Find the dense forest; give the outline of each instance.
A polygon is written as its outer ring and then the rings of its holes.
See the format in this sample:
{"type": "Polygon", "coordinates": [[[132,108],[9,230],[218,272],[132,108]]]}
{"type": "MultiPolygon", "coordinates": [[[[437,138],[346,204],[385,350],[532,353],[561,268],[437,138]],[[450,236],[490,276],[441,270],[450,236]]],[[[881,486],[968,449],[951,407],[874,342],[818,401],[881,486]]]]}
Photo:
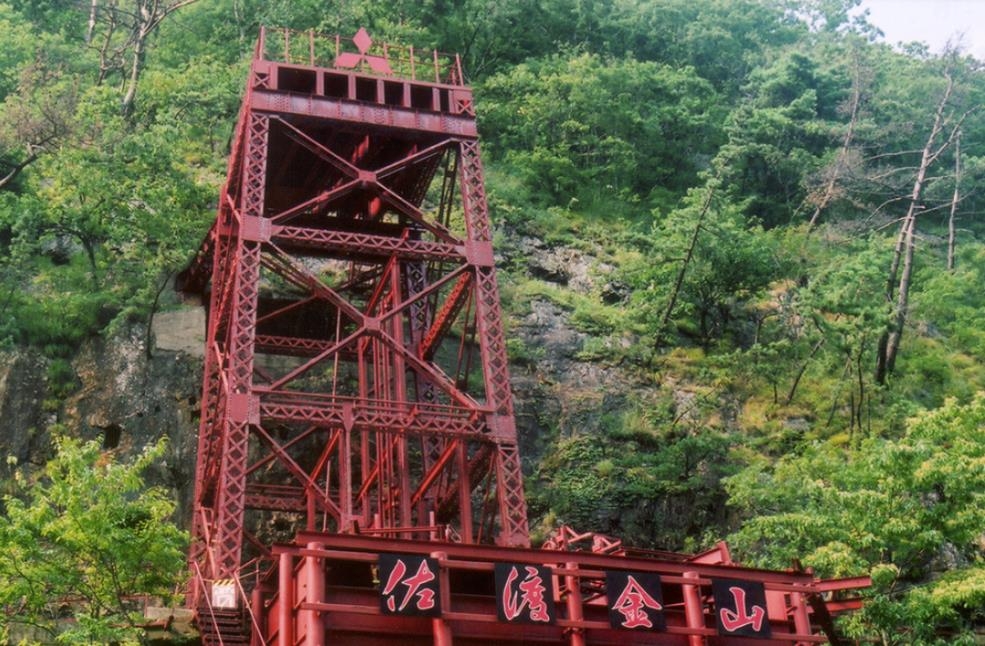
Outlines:
{"type": "MultiPolygon", "coordinates": [[[[726,538],[739,562],[782,569],[798,562],[825,577],[873,575],[867,605],[841,626],[848,636],[880,644],[980,643],[985,617],[985,247],[985,108],[983,64],[954,47],[936,52],[919,43],[890,46],[850,0],[5,0],[0,1],[0,329],[3,348],[31,347],[44,356],[54,428],[61,404],[77,387],[71,363],[80,343],[148,323],[175,300],[171,287],[210,225],[248,64],[260,24],[350,35],[363,25],[377,39],[460,53],[476,98],[508,330],[521,330],[536,304],[560,316],[576,341],[565,360],[591,366],[610,382],[606,388],[567,388],[568,410],[544,412],[541,436],[524,438],[531,525],[541,537],[559,523],[615,535],[636,546],[693,551],[726,538]],[[577,258],[586,275],[573,279],[570,267],[543,258],[577,258]]],[[[80,540],[64,517],[89,527],[155,527],[175,509],[160,488],[144,488],[138,470],[161,454],[154,446],[110,476],[83,488],[103,496],[90,505],[70,485],[109,467],[93,446],[62,437],[58,461],[6,483],[0,541],[0,572],[0,627],[48,607],[52,596],[95,584],[44,567],[51,554],[125,551],[80,540]],[[130,515],[114,521],[111,500],[134,500],[130,515]]],[[[182,536],[168,528],[154,554],[159,573],[134,579],[132,590],[167,591],[182,574],[182,536]]],[[[534,336],[509,334],[514,375],[537,375],[552,358],[534,336]]],[[[78,640],[120,638],[98,622],[117,610],[96,604],[78,640]]],[[[145,556],[154,538],[141,535],[138,551],[145,556]]]]}

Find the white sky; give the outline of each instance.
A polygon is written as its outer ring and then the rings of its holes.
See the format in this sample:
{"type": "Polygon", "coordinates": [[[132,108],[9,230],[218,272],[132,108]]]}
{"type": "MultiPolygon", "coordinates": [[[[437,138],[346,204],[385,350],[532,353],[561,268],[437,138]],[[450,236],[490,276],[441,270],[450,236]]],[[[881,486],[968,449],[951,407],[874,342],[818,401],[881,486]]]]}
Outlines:
{"type": "Polygon", "coordinates": [[[922,41],[929,45],[932,53],[940,53],[948,39],[963,34],[962,43],[966,52],[985,62],[985,0],[863,0],[862,7],[870,10],[869,21],[884,32],[886,42],[893,44],[901,42],[922,41]]]}

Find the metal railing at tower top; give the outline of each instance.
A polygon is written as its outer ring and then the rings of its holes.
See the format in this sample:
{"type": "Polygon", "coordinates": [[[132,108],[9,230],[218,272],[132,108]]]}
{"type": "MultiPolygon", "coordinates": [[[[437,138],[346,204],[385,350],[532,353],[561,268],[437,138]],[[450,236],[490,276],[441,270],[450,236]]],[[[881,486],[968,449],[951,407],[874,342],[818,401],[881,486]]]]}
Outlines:
{"type": "Polygon", "coordinates": [[[417,50],[412,46],[403,46],[374,41],[362,27],[352,38],[318,34],[312,30],[299,31],[282,28],[261,27],[260,34],[255,54],[256,58],[273,62],[316,67],[356,70],[367,74],[408,79],[417,81],[455,86],[465,86],[461,62],[459,55],[442,53],[435,50],[417,50]]]}

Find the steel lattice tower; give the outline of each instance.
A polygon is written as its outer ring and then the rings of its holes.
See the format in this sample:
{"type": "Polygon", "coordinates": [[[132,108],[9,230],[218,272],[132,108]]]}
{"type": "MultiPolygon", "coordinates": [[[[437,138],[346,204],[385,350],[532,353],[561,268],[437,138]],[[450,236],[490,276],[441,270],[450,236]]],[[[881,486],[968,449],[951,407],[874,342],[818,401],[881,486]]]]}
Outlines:
{"type": "Polygon", "coordinates": [[[362,29],[351,42],[280,32],[263,32],[253,61],[215,222],[192,265],[180,276],[179,289],[208,297],[208,323],[194,505],[192,562],[199,593],[215,580],[234,579],[270,556],[268,546],[301,530],[425,539],[454,537],[464,543],[530,544],[486,198],[471,95],[456,57],[376,47],[362,29]]]}
{"type": "Polygon", "coordinates": [[[204,644],[467,646],[482,644],[747,644],[750,637],[788,646],[837,640],[831,615],[859,607],[857,599],[838,600],[830,595],[870,585],[867,577],[821,582],[808,571],[775,572],[738,567],[723,544],[699,554],[634,553],[612,538],[560,528],[542,551],[530,547],[487,205],[472,100],[457,57],[375,45],[362,29],[351,42],[307,34],[260,32],[215,221],[195,259],[179,277],[179,290],[202,295],[209,311],[192,526],[190,605],[195,609],[204,644]]]}

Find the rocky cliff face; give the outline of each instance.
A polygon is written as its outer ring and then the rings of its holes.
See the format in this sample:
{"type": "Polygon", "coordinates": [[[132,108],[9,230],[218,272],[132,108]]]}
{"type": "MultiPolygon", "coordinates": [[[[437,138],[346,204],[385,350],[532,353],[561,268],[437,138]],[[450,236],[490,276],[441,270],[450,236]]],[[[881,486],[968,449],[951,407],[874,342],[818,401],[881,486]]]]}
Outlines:
{"type": "Polygon", "coordinates": [[[59,402],[49,375],[49,361],[29,350],[12,351],[0,356],[0,414],[5,423],[0,428],[0,477],[9,476],[14,465],[40,466],[49,457],[51,433],[60,432],[101,442],[104,447],[126,453],[137,451],[165,436],[170,441],[167,457],[150,476],[155,482],[173,488],[179,503],[178,514],[182,522],[187,520],[193,482],[201,370],[201,341],[205,320],[199,308],[189,308],[156,316],[151,351],[146,348],[148,341],[144,326],[134,326],[108,339],[95,338],[82,345],[71,363],[74,394],[59,402]],[[175,335],[175,329],[183,327],[193,334],[175,335]],[[198,336],[197,351],[192,340],[198,336]]]}
{"type": "MultiPolygon", "coordinates": [[[[628,390],[642,386],[627,371],[615,366],[583,358],[583,351],[591,335],[581,331],[571,322],[571,313],[543,296],[513,304],[514,317],[508,324],[510,335],[521,342],[526,356],[513,359],[511,367],[512,384],[517,402],[517,418],[525,461],[535,461],[544,453],[545,443],[563,435],[594,432],[599,426],[599,417],[614,406],[614,399],[624,399],[628,390]]],[[[504,257],[523,274],[553,286],[583,295],[604,298],[606,294],[613,296],[617,290],[610,281],[612,267],[601,261],[593,253],[562,246],[551,247],[534,237],[507,237],[503,250],[504,257]]]]}
{"type": "Polygon", "coordinates": [[[47,448],[47,428],[58,420],[47,404],[48,391],[46,376],[47,363],[38,353],[25,350],[3,353],[0,357],[0,419],[4,420],[0,428],[0,479],[9,477],[14,466],[20,464],[42,463],[46,456],[47,448]]]}

